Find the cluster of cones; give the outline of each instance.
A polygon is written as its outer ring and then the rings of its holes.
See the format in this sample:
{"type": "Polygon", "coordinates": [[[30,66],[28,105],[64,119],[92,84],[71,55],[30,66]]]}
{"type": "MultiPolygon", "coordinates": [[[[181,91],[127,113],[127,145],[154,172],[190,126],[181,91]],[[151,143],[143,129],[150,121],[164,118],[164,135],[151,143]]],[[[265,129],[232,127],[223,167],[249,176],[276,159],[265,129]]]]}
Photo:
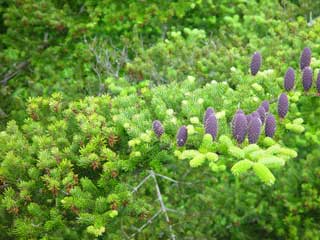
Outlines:
{"type": "MultiPolygon", "coordinates": [[[[257,110],[247,115],[240,109],[237,110],[234,116],[231,124],[233,137],[239,144],[243,143],[247,136],[250,144],[256,143],[259,139],[263,125],[264,127],[264,135],[271,138],[274,136],[276,129],[276,120],[273,114],[269,112],[269,102],[265,100],[260,105],[257,110]]],[[[309,91],[312,86],[313,78],[313,73],[310,66],[311,60],[311,49],[306,47],[303,50],[300,57],[300,68],[302,72],[302,84],[305,91],[309,91]]],[[[203,122],[205,133],[211,135],[213,140],[216,140],[218,133],[218,122],[213,107],[208,107],[204,115],[203,122]]],[[[281,120],[287,115],[289,107],[289,102],[286,93],[281,93],[278,99],[278,115],[281,120]]],[[[295,72],[293,68],[289,66],[284,78],[284,87],[286,91],[290,91],[294,89],[295,81],[295,72]]],[[[255,52],[252,57],[250,67],[251,74],[255,76],[260,69],[262,62],[262,57],[259,52],[255,52]]],[[[186,126],[181,126],[178,131],[176,137],[176,143],[180,148],[186,144],[188,137],[188,130],[186,126]]],[[[152,126],[154,133],[160,138],[164,132],[164,128],[159,120],[155,120],[152,126]]],[[[317,77],[316,86],[319,96],[320,94],[320,71],[317,77]]]]}

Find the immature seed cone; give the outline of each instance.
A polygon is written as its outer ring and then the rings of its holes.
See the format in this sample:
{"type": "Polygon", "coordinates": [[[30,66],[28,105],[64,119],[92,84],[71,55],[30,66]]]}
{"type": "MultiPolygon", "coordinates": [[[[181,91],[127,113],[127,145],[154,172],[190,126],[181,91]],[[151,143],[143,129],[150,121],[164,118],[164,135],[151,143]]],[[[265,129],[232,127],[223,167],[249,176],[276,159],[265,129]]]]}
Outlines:
{"type": "Polygon", "coordinates": [[[252,114],[248,114],[247,116],[246,114],[247,124],[249,124],[252,118],[252,114]]]}
{"type": "MultiPolygon", "coordinates": [[[[251,120],[255,117],[257,117],[261,122],[260,114],[256,111],[252,113],[251,114],[251,120]]],[[[262,122],[261,123],[262,125],[262,122]]]]}
{"type": "Polygon", "coordinates": [[[288,91],[292,90],[294,88],[295,78],[295,73],[293,68],[291,67],[289,67],[285,75],[284,82],[284,89],[285,87],[286,91],[288,91]]]}
{"type": "Polygon", "coordinates": [[[176,138],[177,144],[180,147],[184,146],[187,140],[188,136],[188,131],[186,126],[182,126],[178,131],[176,138]]]}
{"type": "Polygon", "coordinates": [[[250,67],[251,73],[253,76],[257,74],[260,68],[262,62],[262,58],[260,53],[259,52],[255,52],[252,57],[250,67]]]}
{"type": "Polygon", "coordinates": [[[239,113],[244,114],[243,110],[239,109],[236,111],[236,114],[241,114],[239,113]]]}
{"type": "Polygon", "coordinates": [[[278,103],[278,114],[280,118],[284,118],[286,115],[288,111],[289,104],[287,95],[284,93],[283,93],[279,96],[278,103]]]}
{"type": "Polygon", "coordinates": [[[204,115],[203,121],[204,127],[206,124],[206,122],[209,117],[213,114],[214,114],[214,109],[210,107],[208,107],[204,115]]]}
{"type": "Polygon", "coordinates": [[[154,120],[156,121],[153,121],[152,127],[154,132],[157,136],[159,139],[164,132],[164,129],[160,121],[158,120],[154,120]]]}
{"type": "Polygon", "coordinates": [[[206,134],[210,134],[211,135],[213,140],[215,140],[217,136],[218,130],[218,125],[216,117],[214,113],[211,115],[210,115],[206,122],[205,127],[205,132],[206,134]]]}
{"type": "Polygon", "coordinates": [[[245,139],[245,138],[247,131],[247,117],[242,113],[236,113],[233,119],[232,130],[233,137],[234,137],[239,144],[241,144],[245,139]]]}
{"type": "Polygon", "coordinates": [[[319,96],[320,92],[320,73],[319,71],[317,78],[316,86],[318,94],[319,96]]]}
{"type": "Polygon", "coordinates": [[[302,82],[304,90],[307,91],[311,88],[312,84],[313,73],[311,68],[309,67],[305,67],[303,70],[302,82]]]}
{"type": "Polygon", "coordinates": [[[266,100],[264,100],[261,104],[261,105],[265,110],[265,112],[269,112],[269,102],[266,100]]]}
{"type": "Polygon", "coordinates": [[[310,66],[311,60],[311,52],[310,48],[306,47],[307,48],[304,48],[301,54],[300,59],[300,68],[302,71],[305,67],[310,66]]]}
{"type": "Polygon", "coordinates": [[[263,124],[265,120],[266,114],[265,108],[262,106],[260,106],[257,110],[258,113],[261,121],[262,123],[263,124]]]}
{"type": "Polygon", "coordinates": [[[253,144],[257,142],[259,138],[261,129],[261,119],[260,121],[259,117],[253,117],[251,120],[251,121],[248,128],[248,139],[250,144],[253,144]]]}
{"type": "Polygon", "coordinates": [[[232,127],[233,127],[235,119],[238,114],[244,114],[243,110],[239,109],[238,109],[235,114],[233,118],[231,123],[232,127]]]}
{"type": "Polygon", "coordinates": [[[269,113],[266,119],[265,128],[265,134],[267,137],[271,137],[272,138],[274,136],[276,128],[276,121],[273,115],[269,113]]]}

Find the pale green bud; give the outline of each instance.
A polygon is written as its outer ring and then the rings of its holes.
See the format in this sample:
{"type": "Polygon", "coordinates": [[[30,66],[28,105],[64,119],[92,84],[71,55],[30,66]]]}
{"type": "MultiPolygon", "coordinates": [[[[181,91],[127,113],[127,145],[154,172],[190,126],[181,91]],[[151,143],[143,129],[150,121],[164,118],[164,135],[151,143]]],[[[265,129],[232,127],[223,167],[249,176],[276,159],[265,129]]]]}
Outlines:
{"type": "Polygon", "coordinates": [[[205,159],[205,155],[199,154],[196,156],[191,160],[190,161],[189,163],[192,168],[201,166],[205,161],[206,157],[205,159]]]}
{"type": "Polygon", "coordinates": [[[204,99],[203,98],[199,98],[197,102],[197,103],[201,105],[202,104],[204,103],[204,99]]]}
{"type": "Polygon", "coordinates": [[[273,139],[269,137],[265,137],[263,140],[263,145],[267,147],[269,147],[275,144],[277,143],[273,140],[273,139]]]}
{"type": "Polygon", "coordinates": [[[188,133],[188,135],[193,135],[195,132],[194,126],[192,125],[187,125],[188,133]]]}
{"type": "Polygon", "coordinates": [[[286,129],[287,129],[293,132],[298,133],[302,133],[305,129],[302,125],[296,124],[288,123],[285,125],[286,129]]]}
{"type": "Polygon", "coordinates": [[[198,124],[199,122],[199,118],[197,117],[191,117],[190,120],[191,123],[194,124],[198,124]]]}
{"type": "Polygon", "coordinates": [[[260,84],[256,83],[255,83],[251,85],[255,90],[259,92],[263,90],[263,88],[260,84]]]}
{"type": "Polygon", "coordinates": [[[191,76],[187,76],[187,80],[191,83],[194,83],[195,81],[195,77],[191,76]]]}
{"type": "Polygon", "coordinates": [[[200,155],[200,153],[196,150],[187,150],[183,151],[183,152],[179,154],[179,159],[188,159],[193,158],[198,155],[200,155]]]}
{"type": "Polygon", "coordinates": [[[293,120],[293,124],[297,124],[300,125],[304,122],[303,118],[298,118],[293,120]]]}
{"type": "Polygon", "coordinates": [[[170,116],[174,114],[174,110],[172,109],[167,109],[166,112],[166,114],[170,116]]]}
{"type": "Polygon", "coordinates": [[[151,138],[148,134],[144,133],[143,132],[140,136],[141,140],[148,143],[151,142],[151,138]]]}
{"type": "Polygon", "coordinates": [[[216,113],[216,117],[217,119],[221,119],[225,117],[226,112],[225,111],[221,111],[216,113]]]}
{"type": "Polygon", "coordinates": [[[180,151],[176,150],[174,152],[174,156],[178,157],[177,158],[181,159],[181,155],[182,153],[180,151]]]}
{"type": "Polygon", "coordinates": [[[205,154],[206,158],[210,161],[217,161],[218,159],[218,155],[217,154],[212,152],[209,152],[205,154]]]}
{"type": "Polygon", "coordinates": [[[230,146],[228,149],[228,153],[232,156],[238,159],[243,159],[245,156],[245,152],[241,149],[238,147],[234,146],[230,146]]]}
{"type": "Polygon", "coordinates": [[[118,211],[116,210],[112,210],[110,211],[109,212],[109,216],[112,218],[116,217],[117,215],[118,217],[118,211]]]}

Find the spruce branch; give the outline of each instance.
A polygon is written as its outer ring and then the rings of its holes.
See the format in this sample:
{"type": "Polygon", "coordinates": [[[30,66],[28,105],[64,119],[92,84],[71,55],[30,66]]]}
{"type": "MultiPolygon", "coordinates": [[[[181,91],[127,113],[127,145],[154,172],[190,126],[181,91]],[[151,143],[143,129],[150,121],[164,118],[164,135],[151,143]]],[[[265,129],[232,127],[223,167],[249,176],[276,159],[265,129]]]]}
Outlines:
{"type": "Polygon", "coordinates": [[[29,60],[24,60],[17,64],[14,64],[13,69],[10,70],[6,73],[5,73],[0,82],[2,85],[6,85],[8,81],[16,76],[20,73],[30,64],[29,60]]]}
{"type": "Polygon", "coordinates": [[[155,214],[150,218],[148,219],[146,223],[141,226],[141,227],[137,229],[137,231],[131,235],[131,239],[133,238],[145,228],[152,223],[154,219],[155,219],[162,213],[162,209],[159,209],[156,214],[155,214]]]}
{"type": "Polygon", "coordinates": [[[171,239],[174,240],[176,239],[173,231],[172,226],[170,222],[170,219],[167,213],[167,208],[165,206],[160,189],[157,181],[156,176],[153,170],[151,170],[150,173],[152,177],[154,180],[157,193],[157,196],[160,203],[161,209],[169,226],[169,230],[171,234],[171,239]]]}
{"type": "Polygon", "coordinates": [[[151,174],[147,175],[136,187],[135,186],[131,193],[135,193],[147,180],[151,177],[151,174]]]}
{"type": "Polygon", "coordinates": [[[167,208],[164,203],[161,191],[157,180],[157,176],[167,180],[176,183],[174,184],[178,184],[179,182],[169,177],[156,173],[152,170],[150,170],[149,173],[137,186],[133,188],[132,193],[134,193],[150,178],[152,178],[154,182],[157,196],[157,200],[158,200],[160,204],[160,208],[157,212],[157,213],[147,220],[147,222],[137,229],[137,231],[131,235],[131,239],[139,233],[145,228],[149,225],[162,213],[164,214],[165,218],[166,221],[169,227],[170,234],[170,238],[171,240],[175,240],[176,239],[170,220],[168,213],[167,214],[168,211],[173,212],[177,212],[176,210],[167,208]]]}

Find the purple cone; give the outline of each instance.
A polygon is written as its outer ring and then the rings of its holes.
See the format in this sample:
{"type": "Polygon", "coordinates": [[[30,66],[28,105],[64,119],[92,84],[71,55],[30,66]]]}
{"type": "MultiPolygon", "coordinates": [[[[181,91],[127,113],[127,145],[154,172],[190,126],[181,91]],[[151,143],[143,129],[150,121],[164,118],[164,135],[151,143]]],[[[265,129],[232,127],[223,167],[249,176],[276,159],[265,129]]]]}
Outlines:
{"type": "Polygon", "coordinates": [[[284,82],[284,89],[285,87],[286,91],[288,91],[292,90],[294,88],[295,78],[295,73],[293,68],[291,67],[289,67],[285,75],[284,82]]]}
{"type": "Polygon", "coordinates": [[[239,109],[238,109],[235,114],[232,120],[232,127],[234,123],[234,121],[235,119],[238,114],[244,114],[243,110],[239,109]]]}
{"type": "Polygon", "coordinates": [[[177,144],[180,147],[184,146],[187,140],[188,136],[188,131],[186,126],[182,126],[178,131],[176,138],[177,144]]]}
{"type": "Polygon", "coordinates": [[[236,111],[236,114],[241,114],[239,113],[244,114],[243,110],[239,109],[236,111]]]}
{"type": "Polygon", "coordinates": [[[320,73],[319,71],[317,78],[316,86],[318,94],[320,94],[320,73]]]}
{"type": "Polygon", "coordinates": [[[252,114],[248,114],[247,116],[246,114],[247,124],[249,124],[252,118],[252,114]]]}
{"type": "Polygon", "coordinates": [[[251,121],[248,128],[248,139],[250,144],[256,143],[258,140],[260,135],[261,127],[261,119],[260,121],[259,117],[252,117],[251,121]]]}
{"type": "Polygon", "coordinates": [[[215,114],[211,114],[213,115],[210,115],[206,122],[205,127],[205,132],[206,134],[210,134],[211,135],[213,140],[215,140],[217,136],[218,131],[218,127],[217,120],[215,114]]]}
{"type": "Polygon", "coordinates": [[[260,115],[257,111],[253,112],[251,115],[251,119],[255,117],[259,118],[259,119],[261,122],[260,115]]]}
{"type": "Polygon", "coordinates": [[[302,81],[303,87],[305,91],[307,91],[311,88],[312,84],[313,73],[311,68],[309,67],[305,67],[303,70],[302,81]]]}
{"type": "Polygon", "coordinates": [[[265,108],[262,106],[260,106],[257,110],[258,113],[260,118],[261,122],[264,123],[266,114],[265,108]]]}
{"type": "Polygon", "coordinates": [[[266,117],[265,130],[265,134],[267,137],[271,137],[272,138],[274,136],[276,128],[276,121],[273,115],[272,114],[268,114],[267,119],[266,117]]]}
{"type": "Polygon", "coordinates": [[[233,136],[240,145],[245,139],[246,134],[247,130],[247,120],[246,116],[242,113],[236,113],[233,120],[232,128],[232,132],[233,136]]]}
{"type": "Polygon", "coordinates": [[[306,47],[307,48],[304,48],[301,54],[300,59],[300,68],[302,71],[305,67],[310,66],[311,60],[311,52],[310,48],[306,47]]]}
{"type": "Polygon", "coordinates": [[[280,118],[284,118],[286,115],[288,111],[289,104],[287,95],[284,93],[283,93],[279,96],[278,103],[278,114],[280,118]]]}
{"type": "Polygon", "coordinates": [[[155,134],[160,138],[163,133],[164,133],[164,129],[160,121],[158,120],[154,120],[156,121],[153,121],[152,127],[155,134]]]}
{"type": "Polygon", "coordinates": [[[260,68],[262,62],[262,58],[260,53],[259,52],[255,52],[252,57],[250,67],[251,73],[253,76],[257,74],[260,68]]]}
{"type": "Polygon", "coordinates": [[[206,122],[209,117],[213,114],[214,114],[214,109],[210,107],[208,107],[204,115],[203,121],[204,127],[206,124],[206,122]]]}
{"type": "Polygon", "coordinates": [[[266,100],[264,100],[261,104],[261,105],[265,110],[265,112],[269,112],[269,102],[266,100]]]}

